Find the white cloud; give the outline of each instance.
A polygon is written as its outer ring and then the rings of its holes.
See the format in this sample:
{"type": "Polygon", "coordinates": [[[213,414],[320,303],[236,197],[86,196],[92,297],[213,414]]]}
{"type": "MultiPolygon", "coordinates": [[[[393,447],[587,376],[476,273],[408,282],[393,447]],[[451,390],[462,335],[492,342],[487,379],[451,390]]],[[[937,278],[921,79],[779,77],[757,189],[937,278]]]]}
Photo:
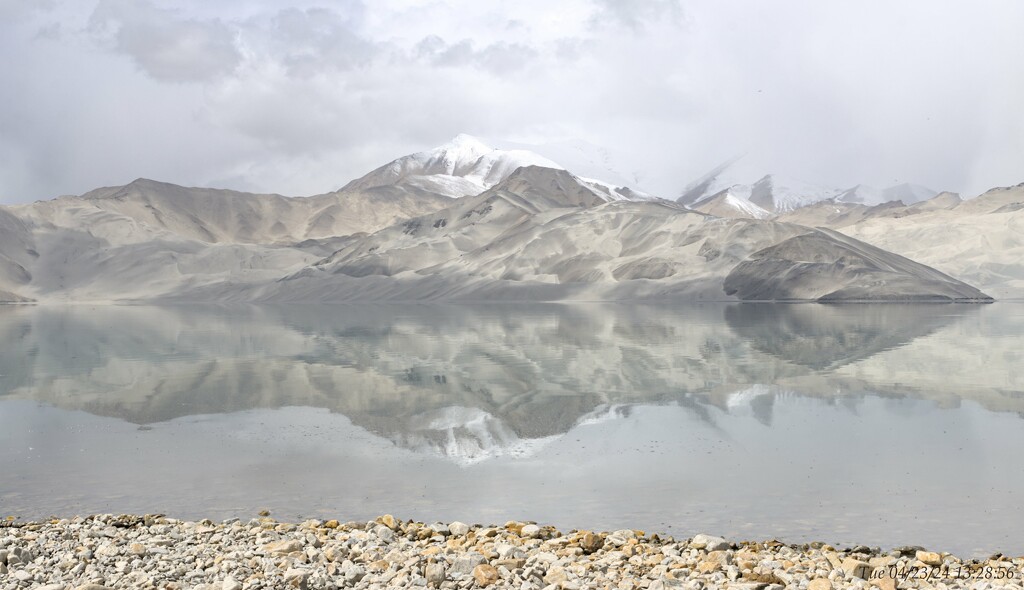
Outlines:
{"type": "Polygon", "coordinates": [[[1024,180],[1024,125],[1017,105],[1024,103],[1024,41],[1015,24],[1024,21],[1024,4],[1008,0],[969,6],[907,0],[876,8],[857,2],[662,1],[544,0],[494,3],[471,0],[386,0],[296,4],[288,9],[266,0],[187,2],[101,0],[97,3],[57,2],[45,10],[24,10],[21,3],[1,0],[0,51],[18,58],[1,62],[0,129],[5,157],[0,163],[0,199],[43,198],[148,176],[185,184],[229,183],[235,187],[303,195],[332,189],[394,157],[442,142],[460,132],[532,142],[576,137],[628,154],[630,168],[643,168],[645,188],[670,196],[689,180],[736,153],[748,152],[749,167],[840,185],[909,181],[969,193],[1024,180]]]}

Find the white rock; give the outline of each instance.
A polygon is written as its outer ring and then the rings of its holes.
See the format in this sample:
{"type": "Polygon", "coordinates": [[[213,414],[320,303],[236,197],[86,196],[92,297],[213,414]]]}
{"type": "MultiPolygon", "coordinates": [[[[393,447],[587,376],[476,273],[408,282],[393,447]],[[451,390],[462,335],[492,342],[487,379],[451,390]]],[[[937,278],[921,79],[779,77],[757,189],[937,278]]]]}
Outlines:
{"type": "Polygon", "coordinates": [[[534,524],[528,524],[523,526],[521,530],[521,537],[534,538],[538,536],[541,530],[539,526],[534,524]]]}
{"type": "Polygon", "coordinates": [[[425,576],[427,583],[436,586],[438,586],[446,580],[446,574],[444,565],[439,563],[433,563],[427,565],[425,569],[425,576]]]}
{"type": "Polygon", "coordinates": [[[470,528],[467,524],[457,521],[456,521],[449,524],[448,527],[450,534],[456,536],[462,536],[468,533],[470,528]]]}
{"type": "Polygon", "coordinates": [[[700,549],[704,549],[708,551],[725,550],[729,549],[730,545],[724,538],[703,534],[695,535],[689,544],[690,548],[700,549]]]}

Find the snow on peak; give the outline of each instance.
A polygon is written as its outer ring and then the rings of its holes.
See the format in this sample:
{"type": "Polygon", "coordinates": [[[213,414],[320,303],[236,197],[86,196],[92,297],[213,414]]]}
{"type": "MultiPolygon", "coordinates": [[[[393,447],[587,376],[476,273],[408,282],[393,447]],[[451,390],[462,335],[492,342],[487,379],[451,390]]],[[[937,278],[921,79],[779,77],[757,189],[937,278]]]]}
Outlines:
{"type": "Polygon", "coordinates": [[[871,206],[875,206],[894,201],[901,201],[904,205],[908,205],[928,200],[939,193],[923,186],[909,183],[904,183],[880,190],[866,185],[860,184],[844,191],[834,199],[838,202],[860,204],[871,206]]]}
{"type": "Polygon", "coordinates": [[[749,214],[777,213],[788,211],[836,196],[840,191],[799,180],[772,174],[765,175],[753,182],[745,181],[741,171],[734,166],[740,158],[736,157],[721,164],[689,184],[677,201],[685,205],[693,207],[727,192],[730,197],[722,202],[749,214]]]}
{"type": "Polygon", "coordinates": [[[460,163],[464,165],[472,162],[485,155],[495,150],[476,137],[466,134],[459,134],[448,142],[430,150],[426,154],[450,163],[460,163]]]}
{"type": "MultiPolygon", "coordinates": [[[[494,148],[491,143],[471,135],[462,133],[434,148],[401,157],[346,185],[341,190],[366,190],[384,186],[399,184],[452,197],[475,195],[491,188],[503,181],[519,168],[533,166],[562,170],[571,170],[559,162],[559,158],[552,159],[533,150],[528,145],[498,142],[503,148],[494,148]]],[[[598,176],[585,173],[576,179],[609,200],[649,200],[654,198],[619,180],[610,168],[583,166],[589,171],[598,171],[598,176]]],[[[572,144],[573,148],[558,153],[565,154],[584,153],[580,144],[572,144]]],[[[609,157],[606,152],[599,152],[602,158],[609,157]]]]}
{"type": "Polygon", "coordinates": [[[826,201],[874,206],[889,202],[900,201],[907,205],[927,200],[935,196],[937,192],[923,186],[906,183],[879,190],[872,187],[860,184],[845,190],[836,189],[769,173],[749,185],[742,181],[743,175],[735,168],[738,157],[723,163],[689,184],[677,201],[692,208],[705,203],[702,210],[717,206],[709,200],[728,192],[729,199],[718,199],[717,203],[726,205],[748,215],[755,216],[759,209],[770,214],[783,213],[821,202],[826,201]]]}
{"type": "Polygon", "coordinates": [[[837,189],[829,188],[800,180],[769,174],[758,180],[752,187],[750,201],[766,210],[779,213],[789,211],[835,197],[841,192],[837,189]]]}

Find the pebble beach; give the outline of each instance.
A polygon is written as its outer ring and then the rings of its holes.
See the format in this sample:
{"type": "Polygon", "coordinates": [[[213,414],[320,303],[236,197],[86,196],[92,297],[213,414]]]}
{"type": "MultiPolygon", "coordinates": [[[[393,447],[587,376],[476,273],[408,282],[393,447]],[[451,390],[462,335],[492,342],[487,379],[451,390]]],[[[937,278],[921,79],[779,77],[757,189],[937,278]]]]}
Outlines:
{"type": "Polygon", "coordinates": [[[370,522],[309,521],[283,524],[267,516],[246,520],[189,522],[157,515],[97,515],[39,522],[6,521],[0,529],[0,589],[99,590],[106,588],[155,588],[172,590],[317,589],[348,588],[369,589],[400,588],[558,590],[609,589],[625,590],[706,589],[780,590],[787,587],[808,590],[925,588],[1024,589],[1024,558],[995,555],[983,560],[968,560],[918,547],[901,547],[888,551],[863,546],[839,548],[823,543],[794,545],[773,541],[739,541],[701,534],[683,540],[639,530],[561,532],[550,526],[519,522],[482,526],[456,522],[427,524],[384,515],[370,522]]]}

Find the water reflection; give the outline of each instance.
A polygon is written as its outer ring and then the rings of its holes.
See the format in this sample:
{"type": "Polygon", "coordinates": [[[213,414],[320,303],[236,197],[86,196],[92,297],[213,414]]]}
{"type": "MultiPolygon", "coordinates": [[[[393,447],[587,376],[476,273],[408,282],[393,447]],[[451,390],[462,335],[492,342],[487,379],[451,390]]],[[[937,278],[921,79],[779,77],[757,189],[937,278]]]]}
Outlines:
{"type": "Polygon", "coordinates": [[[771,425],[777,395],[801,395],[854,405],[865,396],[924,398],[952,407],[969,398],[998,411],[1024,411],[1024,377],[1012,369],[1020,359],[1019,337],[994,338],[984,332],[987,321],[1023,323],[1020,316],[997,317],[1005,308],[947,305],[739,305],[673,306],[600,305],[532,306],[56,307],[11,307],[0,309],[0,338],[10,344],[0,362],[0,393],[144,425],[187,416],[295,406],[326,408],[403,447],[471,460],[526,451],[529,442],[563,434],[578,424],[638,405],[680,405],[708,423],[714,421],[708,408],[751,412],[761,424],[771,425]],[[951,360],[962,369],[950,375],[951,360]]]}
{"type": "Polygon", "coordinates": [[[693,533],[703,530],[731,535],[883,544],[922,543],[959,551],[1019,550],[1012,524],[1024,517],[1024,473],[1013,468],[1024,439],[1019,416],[1024,412],[1024,307],[1001,303],[985,307],[948,305],[712,305],[149,307],[0,307],[0,474],[0,507],[19,514],[113,511],[168,512],[196,517],[246,516],[267,505],[283,518],[317,515],[358,519],[389,511],[419,518],[501,522],[528,517],[566,527],[636,527],[693,533]]]}

